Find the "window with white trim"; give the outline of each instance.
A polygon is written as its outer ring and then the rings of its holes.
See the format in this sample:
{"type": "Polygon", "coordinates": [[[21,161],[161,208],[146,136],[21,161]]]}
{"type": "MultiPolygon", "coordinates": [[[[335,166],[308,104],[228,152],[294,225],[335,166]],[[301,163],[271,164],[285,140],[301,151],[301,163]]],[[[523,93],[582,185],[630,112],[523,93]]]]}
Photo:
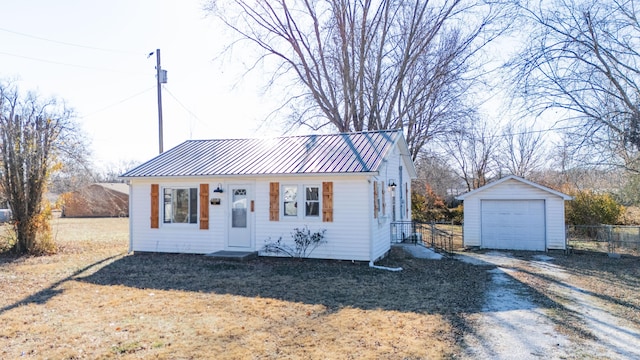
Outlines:
{"type": "Polygon", "coordinates": [[[322,197],[320,185],[289,184],[281,186],[281,200],[282,208],[281,213],[283,217],[293,219],[300,218],[321,219],[321,199],[322,197]],[[299,205],[300,203],[300,211],[298,211],[299,205]]]}
{"type": "Polygon", "coordinates": [[[320,190],[319,186],[305,186],[305,217],[319,217],[320,213],[320,190]]]}
{"type": "Polygon", "coordinates": [[[193,224],[197,223],[198,211],[198,192],[197,188],[170,188],[168,187],[163,189],[163,222],[166,224],[176,223],[193,224]]]}
{"type": "Polygon", "coordinates": [[[284,217],[298,217],[297,207],[298,201],[297,197],[298,191],[298,185],[283,185],[283,192],[282,190],[283,198],[283,213],[284,217]]]}

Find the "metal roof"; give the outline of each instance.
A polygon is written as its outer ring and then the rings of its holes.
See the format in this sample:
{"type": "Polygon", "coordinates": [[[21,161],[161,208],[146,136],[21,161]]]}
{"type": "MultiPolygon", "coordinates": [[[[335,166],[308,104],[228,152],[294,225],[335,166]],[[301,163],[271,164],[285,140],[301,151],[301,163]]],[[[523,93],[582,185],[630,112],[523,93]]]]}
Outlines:
{"type": "Polygon", "coordinates": [[[186,141],[129,171],[120,176],[125,178],[144,177],[170,177],[193,176],[232,175],[306,174],[327,173],[363,173],[377,171],[383,160],[392,147],[402,135],[401,130],[386,130],[335,134],[280,137],[269,139],[239,139],[193,140],[186,141]]]}

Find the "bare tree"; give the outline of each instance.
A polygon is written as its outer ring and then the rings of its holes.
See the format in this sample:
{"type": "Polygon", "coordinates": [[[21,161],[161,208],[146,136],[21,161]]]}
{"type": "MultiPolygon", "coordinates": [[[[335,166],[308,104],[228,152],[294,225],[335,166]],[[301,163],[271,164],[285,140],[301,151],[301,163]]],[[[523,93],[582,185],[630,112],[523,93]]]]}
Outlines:
{"type": "Polygon", "coordinates": [[[135,160],[121,160],[116,163],[105,164],[107,165],[96,175],[96,181],[103,182],[125,182],[120,178],[120,175],[133,168],[140,164],[140,162],[135,160]]]}
{"type": "Polygon", "coordinates": [[[291,97],[299,100],[295,123],[316,128],[331,125],[340,132],[404,128],[414,160],[426,142],[455,128],[459,114],[469,110],[467,94],[477,78],[475,72],[483,66],[479,52],[503,30],[499,21],[504,12],[503,1],[445,0],[437,2],[429,1],[318,0],[288,1],[211,0],[206,10],[216,15],[243,39],[257,46],[264,56],[257,61],[273,59],[277,69],[272,79],[286,82],[282,77],[301,85],[300,93],[291,97]]]}
{"type": "Polygon", "coordinates": [[[516,75],[515,94],[523,97],[530,112],[538,114],[551,110],[564,110],[566,114],[566,133],[571,136],[572,151],[589,151],[588,163],[623,166],[635,172],[639,172],[638,152],[640,145],[640,26],[637,15],[639,3],[635,0],[550,0],[546,1],[517,1],[528,25],[523,27],[528,33],[527,45],[510,64],[516,75]]]}
{"type": "Polygon", "coordinates": [[[497,176],[498,166],[495,157],[499,142],[499,137],[496,130],[484,121],[477,121],[466,129],[450,134],[449,138],[441,144],[445,154],[451,161],[459,176],[465,183],[468,191],[478,188],[487,184],[493,176],[497,176]]]}
{"type": "Polygon", "coordinates": [[[428,185],[436,195],[450,202],[452,196],[459,195],[462,184],[458,175],[447,161],[445,157],[435,153],[422,152],[416,163],[416,167],[418,178],[412,182],[412,189],[424,196],[428,185]]]}
{"type": "Polygon", "coordinates": [[[8,201],[12,211],[17,240],[11,247],[15,253],[38,252],[50,250],[47,246],[52,244],[47,221],[43,213],[43,197],[49,176],[57,164],[56,162],[62,155],[73,156],[81,153],[81,149],[78,145],[82,143],[72,120],[72,111],[54,99],[44,100],[32,92],[22,97],[16,86],[9,84],[0,84],[0,152],[2,163],[2,172],[0,176],[0,185],[8,201]]]}
{"type": "Polygon", "coordinates": [[[533,126],[521,125],[516,125],[513,123],[508,123],[503,130],[501,150],[497,156],[502,169],[510,174],[526,178],[532,173],[540,169],[545,151],[544,146],[544,140],[541,132],[534,130],[533,126]]]}

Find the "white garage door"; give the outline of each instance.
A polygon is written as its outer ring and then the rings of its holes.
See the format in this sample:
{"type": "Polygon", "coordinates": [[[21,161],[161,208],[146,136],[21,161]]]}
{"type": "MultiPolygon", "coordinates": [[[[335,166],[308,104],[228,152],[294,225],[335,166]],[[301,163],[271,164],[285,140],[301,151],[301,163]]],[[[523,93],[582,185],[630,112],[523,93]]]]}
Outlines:
{"type": "Polygon", "coordinates": [[[545,250],[545,200],[481,200],[481,226],[482,248],[522,250],[545,250]]]}

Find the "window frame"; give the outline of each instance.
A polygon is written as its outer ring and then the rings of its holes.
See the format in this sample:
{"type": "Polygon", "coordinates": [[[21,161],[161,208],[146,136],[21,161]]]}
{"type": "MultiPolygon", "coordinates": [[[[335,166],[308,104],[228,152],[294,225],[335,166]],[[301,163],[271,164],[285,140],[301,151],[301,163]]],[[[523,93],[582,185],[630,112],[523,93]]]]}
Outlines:
{"type": "Polygon", "coordinates": [[[286,221],[306,220],[315,221],[322,221],[322,202],[323,190],[321,184],[315,183],[285,183],[280,185],[280,196],[279,201],[281,206],[280,213],[280,219],[286,221]],[[287,188],[295,188],[296,194],[295,201],[296,215],[286,215],[285,196],[287,188]],[[307,215],[307,188],[313,188],[317,189],[317,200],[309,200],[317,204],[317,215],[307,215]]]}
{"type": "Polygon", "coordinates": [[[282,205],[281,215],[283,219],[297,219],[300,213],[298,208],[299,198],[299,184],[281,184],[281,196],[279,200],[282,205]],[[288,201],[285,197],[289,195],[286,190],[287,188],[291,188],[295,189],[295,197],[294,201],[295,215],[287,214],[287,204],[293,201],[288,201]]]}
{"type": "Polygon", "coordinates": [[[320,219],[322,211],[322,187],[318,185],[314,184],[302,184],[304,195],[304,213],[303,217],[313,219],[317,218],[320,219]],[[317,199],[313,200],[309,200],[307,197],[307,189],[314,188],[317,190],[317,199]],[[312,215],[308,215],[308,206],[309,202],[317,204],[316,210],[318,214],[312,215]]]}
{"type": "Polygon", "coordinates": [[[200,208],[199,190],[197,186],[187,186],[181,185],[179,186],[163,186],[161,191],[162,201],[158,203],[161,208],[161,222],[163,226],[198,226],[200,215],[199,207],[200,208]],[[186,208],[187,206],[186,222],[175,222],[175,213],[174,209],[175,201],[175,196],[178,190],[185,190],[188,192],[186,208]],[[167,207],[168,203],[171,207],[171,214],[170,221],[167,221],[167,207]],[[170,191],[170,203],[167,202],[167,191],[170,191]]]}

